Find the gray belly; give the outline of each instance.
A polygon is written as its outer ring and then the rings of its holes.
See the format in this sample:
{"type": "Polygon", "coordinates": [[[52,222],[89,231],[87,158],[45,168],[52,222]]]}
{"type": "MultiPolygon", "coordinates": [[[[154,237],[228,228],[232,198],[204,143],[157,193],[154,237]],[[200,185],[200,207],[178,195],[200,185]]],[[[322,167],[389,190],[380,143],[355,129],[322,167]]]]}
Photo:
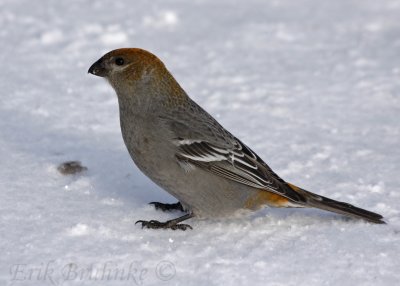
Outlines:
{"type": "Polygon", "coordinates": [[[189,171],[185,170],[178,162],[175,156],[176,149],[171,140],[160,135],[158,126],[151,126],[148,121],[145,122],[136,122],[134,129],[130,124],[130,130],[125,129],[123,122],[121,122],[121,128],[126,146],[134,162],[142,172],[154,182],[179,200],[188,211],[192,211],[197,217],[220,217],[227,216],[243,208],[250,196],[254,195],[255,190],[246,186],[217,176],[201,169],[195,167],[189,171]],[[142,134],[137,137],[136,134],[142,134]]]}
{"type": "Polygon", "coordinates": [[[162,163],[158,160],[150,162],[146,160],[145,164],[139,159],[133,159],[141,171],[153,181],[180,201],[186,209],[192,212],[198,217],[221,217],[228,216],[239,210],[244,208],[250,196],[254,195],[254,191],[250,188],[232,181],[222,178],[203,170],[196,168],[186,171],[179,165],[174,157],[167,158],[159,156],[159,159],[163,159],[162,163]]]}

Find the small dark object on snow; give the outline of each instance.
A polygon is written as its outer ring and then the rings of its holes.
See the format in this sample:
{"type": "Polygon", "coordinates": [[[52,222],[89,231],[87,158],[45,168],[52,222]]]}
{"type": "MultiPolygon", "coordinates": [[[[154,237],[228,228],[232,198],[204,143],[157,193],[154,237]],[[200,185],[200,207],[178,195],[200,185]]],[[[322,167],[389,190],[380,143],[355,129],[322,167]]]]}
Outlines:
{"type": "Polygon", "coordinates": [[[80,161],[66,161],[68,162],[61,163],[57,168],[57,169],[61,174],[66,175],[70,175],[79,173],[87,170],[87,167],[82,166],[80,161]]]}

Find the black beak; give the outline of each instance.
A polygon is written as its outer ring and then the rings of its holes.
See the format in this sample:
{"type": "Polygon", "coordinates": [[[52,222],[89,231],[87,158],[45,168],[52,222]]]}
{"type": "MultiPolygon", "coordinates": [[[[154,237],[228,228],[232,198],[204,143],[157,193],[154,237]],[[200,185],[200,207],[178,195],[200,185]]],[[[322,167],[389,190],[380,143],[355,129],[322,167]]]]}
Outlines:
{"type": "Polygon", "coordinates": [[[88,73],[90,73],[97,76],[103,77],[107,76],[107,71],[105,67],[103,59],[102,58],[97,61],[89,68],[88,73]]]}

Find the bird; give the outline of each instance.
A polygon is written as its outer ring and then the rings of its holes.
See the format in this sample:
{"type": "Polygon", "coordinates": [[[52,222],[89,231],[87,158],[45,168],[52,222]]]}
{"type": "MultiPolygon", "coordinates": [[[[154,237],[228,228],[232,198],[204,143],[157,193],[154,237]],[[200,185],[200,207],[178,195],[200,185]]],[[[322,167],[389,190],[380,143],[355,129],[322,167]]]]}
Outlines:
{"type": "Polygon", "coordinates": [[[191,225],[182,222],[192,218],[229,218],[242,210],[255,211],[265,207],[280,207],[315,208],[378,224],[384,224],[383,216],[347,203],[338,201],[310,192],[282,179],[250,148],[226,129],[206,111],[190,98],[159,58],[149,51],[138,48],[120,48],[107,53],[90,66],[88,73],[105,78],[115,91],[118,99],[121,133],[129,154],[139,169],[155,183],[178,200],[178,203],[169,204],[157,202],[150,202],[157,209],[165,211],[178,210],[183,212],[182,216],[163,222],[155,220],[137,220],[142,228],[182,230],[192,229],[191,225]]]}

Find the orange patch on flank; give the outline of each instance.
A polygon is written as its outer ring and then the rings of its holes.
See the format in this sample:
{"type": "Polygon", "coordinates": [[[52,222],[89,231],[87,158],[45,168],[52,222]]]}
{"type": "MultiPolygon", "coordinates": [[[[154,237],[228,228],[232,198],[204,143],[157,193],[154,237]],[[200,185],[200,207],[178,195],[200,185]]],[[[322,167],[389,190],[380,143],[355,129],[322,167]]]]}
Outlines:
{"type": "Polygon", "coordinates": [[[282,196],[263,190],[258,190],[256,194],[250,197],[245,203],[245,208],[252,209],[257,209],[263,206],[267,205],[275,207],[285,207],[288,205],[289,201],[288,199],[282,196]]]}
{"type": "Polygon", "coordinates": [[[301,192],[302,190],[302,189],[292,184],[288,183],[286,184],[289,185],[293,190],[297,192],[301,192]]]}

